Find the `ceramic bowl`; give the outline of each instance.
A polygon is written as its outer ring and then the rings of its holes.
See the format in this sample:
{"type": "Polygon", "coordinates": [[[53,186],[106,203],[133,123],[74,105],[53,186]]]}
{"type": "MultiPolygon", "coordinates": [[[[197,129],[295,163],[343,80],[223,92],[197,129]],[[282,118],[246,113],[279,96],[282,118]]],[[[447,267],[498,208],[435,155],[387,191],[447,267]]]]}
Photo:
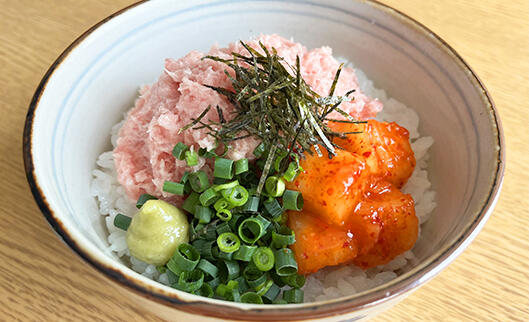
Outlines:
{"type": "Polygon", "coordinates": [[[269,320],[358,319],[371,316],[391,306],[434,276],[463,251],[484,225],[494,206],[501,186],[504,168],[504,143],[498,115],[487,92],[477,77],[457,53],[431,31],[403,14],[376,2],[366,1],[295,1],[198,1],[152,1],[139,3],[110,16],[79,37],[53,64],[38,87],[29,109],[24,134],[24,158],[28,180],[37,203],[53,228],[72,249],[129,295],[157,314],[171,320],[200,320],[218,318],[237,320],[269,320]],[[430,158],[430,177],[437,193],[437,207],[422,231],[422,237],[414,249],[419,261],[414,268],[388,283],[361,293],[324,302],[289,305],[256,306],[208,299],[180,292],[143,277],[122,264],[116,256],[104,251],[107,245],[107,234],[95,201],[90,194],[91,171],[99,154],[109,149],[109,130],[133,104],[139,85],[153,82],[162,71],[164,58],[181,56],[194,49],[205,51],[214,43],[222,45],[241,39],[247,39],[261,34],[274,33],[293,38],[310,48],[328,45],[334,49],[334,54],[351,60],[390,95],[416,110],[421,120],[420,132],[435,139],[430,158]]]}

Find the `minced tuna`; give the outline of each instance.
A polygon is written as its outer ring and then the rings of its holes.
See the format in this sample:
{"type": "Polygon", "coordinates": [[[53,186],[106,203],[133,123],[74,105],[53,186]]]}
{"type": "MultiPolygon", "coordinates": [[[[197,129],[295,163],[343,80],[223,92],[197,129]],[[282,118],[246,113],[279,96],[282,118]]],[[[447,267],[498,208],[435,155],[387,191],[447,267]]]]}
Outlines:
{"type": "MultiPolygon", "coordinates": [[[[117,146],[114,150],[114,159],[119,181],[131,200],[136,200],[141,194],[146,193],[165,198],[170,198],[161,190],[165,181],[179,181],[185,171],[203,168],[209,175],[213,166],[201,159],[198,165],[192,168],[187,167],[185,161],[176,160],[171,153],[175,143],[182,142],[195,149],[204,148],[212,149],[215,145],[215,139],[207,135],[208,129],[178,131],[201,114],[208,106],[219,106],[228,120],[234,108],[223,96],[202,84],[228,88],[232,87],[224,71],[227,65],[207,59],[201,60],[206,55],[195,50],[180,59],[166,59],[164,72],[154,84],[141,88],[140,96],[127,116],[124,124],[120,131],[117,146]]],[[[338,61],[333,57],[331,47],[322,47],[309,51],[301,45],[276,35],[265,35],[247,43],[254,48],[259,49],[259,41],[269,48],[275,48],[288,64],[295,65],[296,56],[300,56],[302,76],[315,92],[324,96],[328,93],[339,65],[338,61]]],[[[355,88],[354,101],[342,103],[341,108],[357,119],[365,119],[373,117],[382,109],[382,103],[361,93],[356,76],[352,68],[343,68],[334,95],[342,95],[355,88]]],[[[236,160],[242,158],[253,158],[252,152],[258,144],[257,139],[249,138],[233,142],[227,157],[236,160]]],[[[239,43],[232,43],[226,48],[212,47],[208,55],[230,58],[232,52],[247,54],[246,49],[239,43]]],[[[204,118],[218,121],[217,111],[213,107],[204,118]]],[[[172,201],[179,203],[173,196],[172,201]]]]}

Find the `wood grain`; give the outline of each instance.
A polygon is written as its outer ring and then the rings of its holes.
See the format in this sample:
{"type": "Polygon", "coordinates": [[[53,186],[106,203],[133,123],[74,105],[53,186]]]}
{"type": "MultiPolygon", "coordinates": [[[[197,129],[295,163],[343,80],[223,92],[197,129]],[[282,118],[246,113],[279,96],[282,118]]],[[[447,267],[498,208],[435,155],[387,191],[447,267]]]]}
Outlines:
{"type": "MultiPolygon", "coordinates": [[[[507,170],[502,195],[490,220],[472,245],[451,265],[433,280],[392,309],[377,317],[375,321],[529,321],[529,168],[527,160],[529,149],[529,2],[524,0],[459,0],[433,1],[411,0],[383,0],[388,4],[423,23],[452,45],[473,68],[485,83],[497,105],[503,122],[507,144],[507,170]]],[[[50,1],[22,0],[18,1],[0,0],[0,135],[0,215],[0,320],[13,321],[160,321],[156,317],[126,301],[107,280],[70,251],[51,230],[35,204],[26,183],[22,162],[22,132],[26,111],[35,88],[48,67],[69,43],[89,27],[115,11],[132,3],[128,0],[56,0],[50,1]]]]}

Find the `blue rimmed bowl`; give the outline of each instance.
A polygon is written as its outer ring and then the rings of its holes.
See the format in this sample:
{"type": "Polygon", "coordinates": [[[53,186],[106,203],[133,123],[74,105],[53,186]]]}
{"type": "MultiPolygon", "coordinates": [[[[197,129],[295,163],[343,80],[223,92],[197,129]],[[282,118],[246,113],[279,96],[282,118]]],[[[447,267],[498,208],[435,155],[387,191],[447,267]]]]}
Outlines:
{"type": "Polygon", "coordinates": [[[501,187],[505,163],[504,144],[500,121],[488,93],[475,74],[456,52],[429,30],[405,15],[379,3],[371,1],[160,1],[139,2],[120,11],[97,24],[72,43],[53,64],[42,80],[29,107],[24,134],[24,159],[28,180],[37,203],[53,228],[71,248],[87,262],[113,281],[118,288],[155,313],[170,320],[200,320],[217,318],[235,320],[277,320],[358,319],[371,316],[393,305],[446,267],[475,237],[491,214],[501,187]],[[227,302],[195,296],[166,287],[135,273],[107,250],[107,232],[90,191],[91,171],[99,154],[108,149],[110,129],[133,103],[139,85],[154,81],[162,71],[164,58],[181,56],[194,49],[205,51],[214,43],[222,44],[273,32],[293,39],[311,48],[326,45],[333,47],[335,55],[346,58],[365,71],[378,86],[417,111],[421,120],[421,133],[434,137],[429,167],[438,205],[431,218],[423,227],[421,239],[416,246],[417,265],[397,278],[376,288],[330,301],[290,305],[260,306],[227,302]]]}

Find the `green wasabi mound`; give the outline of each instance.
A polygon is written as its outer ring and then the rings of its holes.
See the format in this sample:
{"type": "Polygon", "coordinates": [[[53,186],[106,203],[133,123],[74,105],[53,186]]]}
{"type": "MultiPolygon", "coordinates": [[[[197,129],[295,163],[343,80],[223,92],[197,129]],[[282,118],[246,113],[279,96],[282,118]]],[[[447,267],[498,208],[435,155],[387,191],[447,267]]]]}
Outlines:
{"type": "Polygon", "coordinates": [[[178,208],[162,200],[149,200],[144,204],[136,215],[132,219],[126,235],[126,239],[131,255],[144,262],[158,266],[165,265],[173,255],[177,247],[182,243],[189,241],[189,225],[186,215],[178,208]]]}

